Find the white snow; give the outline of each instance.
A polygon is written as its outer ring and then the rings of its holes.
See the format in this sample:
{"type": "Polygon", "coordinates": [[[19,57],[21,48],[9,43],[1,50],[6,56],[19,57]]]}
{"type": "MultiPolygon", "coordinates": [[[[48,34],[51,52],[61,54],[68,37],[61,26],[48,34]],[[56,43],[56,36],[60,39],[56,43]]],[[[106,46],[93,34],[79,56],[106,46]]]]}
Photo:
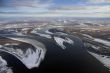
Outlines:
{"type": "Polygon", "coordinates": [[[26,52],[24,58],[22,55],[22,60],[29,69],[39,66],[40,62],[43,60],[44,56],[43,50],[39,51],[41,50],[36,49],[35,53],[33,50],[33,53],[31,49],[28,49],[26,52]]]}
{"type": "Polygon", "coordinates": [[[100,47],[92,45],[91,47],[97,50],[101,49],[100,48],[100,47]]]}
{"type": "MultiPolygon", "coordinates": [[[[40,64],[43,59],[44,59],[46,51],[45,46],[41,43],[36,40],[27,38],[26,37],[22,38],[18,37],[20,38],[16,37],[6,37],[11,39],[14,40],[19,41],[31,44],[32,45],[36,48],[36,52],[32,51],[29,49],[27,49],[26,53],[28,54],[26,58],[24,55],[25,54],[21,55],[19,55],[23,53],[21,52],[21,51],[17,53],[18,52],[12,50],[14,50],[13,47],[11,51],[12,51],[11,54],[15,56],[22,62],[23,62],[23,63],[27,68],[31,69],[35,67],[39,67],[40,64]],[[41,52],[39,52],[40,50],[41,52]],[[38,54],[40,53],[40,55],[38,54]],[[42,47],[42,48],[41,49],[41,47],[42,47]]],[[[9,52],[10,54],[10,51],[8,51],[9,52]]],[[[8,47],[7,49],[9,49],[8,47]]]]}
{"type": "Polygon", "coordinates": [[[8,67],[7,66],[7,61],[5,60],[0,56],[0,73],[13,73],[12,69],[8,67]]]}
{"type": "Polygon", "coordinates": [[[66,49],[66,45],[65,47],[64,42],[65,42],[69,44],[73,44],[74,43],[73,40],[72,40],[69,38],[65,38],[65,39],[58,37],[54,37],[55,40],[58,45],[62,47],[62,49],[66,49]]]}
{"type": "Polygon", "coordinates": [[[0,49],[1,48],[4,46],[0,45],[0,49]]]}
{"type": "MultiPolygon", "coordinates": [[[[68,34],[61,32],[55,32],[56,34],[63,35],[68,35],[68,34]]],[[[49,31],[49,30],[44,31],[48,34],[54,34],[54,33],[49,31]]]]}
{"type": "Polygon", "coordinates": [[[87,34],[82,34],[83,36],[93,39],[93,37],[87,34]]]}
{"type": "Polygon", "coordinates": [[[12,34],[17,35],[25,35],[23,33],[19,32],[16,33],[16,32],[12,34]]]}
{"type": "Polygon", "coordinates": [[[110,46],[110,42],[109,41],[96,38],[95,37],[94,41],[101,43],[107,46],[110,46]]]}
{"type": "Polygon", "coordinates": [[[34,29],[30,32],[33,33],[37,33],[37,29],[34,29]]]}
{"type": "Polygon", "coordinates": [[[30,29],[31,28],[23,28],[22,31],[26,31],[30,29]]]}
{"type": "Polygon", "coordinates": [[[16,43],[8,43],[4,44],[5,46],[10,45],[19,45],[16,43]]]}
{"type": "Polygon", "coordinates": [[[35,51],[30,48],[28,48],[24,53],[24,51],[20,49],[17,49],[5,47],[2,49],[0,49],[0,51],[4,51],[13,55],[21,61],[27,68],[31,69],[35,67],[37,67],[41,64],[40,63],[44,58],[45,53],[41,47],[40,49],[40,47],[35,50],[37,51],[35,51]]]}
{"type": "Polygon", "coordinates": [[[98,50],[100,49],[100,47],[89,43],[84,43],[85,46],[91,46],[93,49],[98,50]]]}
{"type": "Polygon", "coordinates": [[[110,69],[110,56],[100,55],[99,55],[95,53],[89,52],[89,53],[95,57],[97,59],[103,64],[104,64],[104,66],[110,69]]]}
{"type": "Polygon", "coordinates": [[[54,34],[48,30],[44,31],[48,34],[54,34]]]}
{"type": "Polygon", "coordinates": [[[50,39],[52,38],[51,35],[43,34],[39,33],[35,33],[38,34],[40,36],[50,39]]]}
{"type": "Polygon", "coordinates": [[[110,46],[110,41],[105,40],[97,38],[95,38],[91,36],[86,34],[82,34],[82,35],[92,39],[96,42],[101,43],[107,46],[110,46]]]}
{"type": "Polygon", "coordinates": [[[68,35],[68,34],[61,32],[57,32],[57,34],[62,35],[68,35]]]}
{"type": "Polygon", "coordinates": [[[30,32],[33,33],[43,37],[51,39],[51,35],[40,33],[37,32],[37,30],[34,30],[30,32]]]}
{"type": "Polygon", "coordinates": [[[7,64],[7,63],[0,55],[0,66],[8,65],[7,64]]]}

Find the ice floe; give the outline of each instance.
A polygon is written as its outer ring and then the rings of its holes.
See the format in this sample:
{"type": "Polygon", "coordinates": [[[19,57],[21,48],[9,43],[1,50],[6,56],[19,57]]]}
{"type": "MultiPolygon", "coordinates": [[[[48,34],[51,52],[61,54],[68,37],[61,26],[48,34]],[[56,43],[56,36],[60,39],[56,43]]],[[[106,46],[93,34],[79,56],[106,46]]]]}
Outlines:
{"type": "Polygon", "coordinates": [[[74,41],[69,38],[66,37],[65,39],[63,38],[58,37],[54,37],[54,39],[58,45],[62,47],[62,49],[66,49],[66,45],[65,47],[64,42],[72,45],[73,43],[74,45],[74,41]]]}

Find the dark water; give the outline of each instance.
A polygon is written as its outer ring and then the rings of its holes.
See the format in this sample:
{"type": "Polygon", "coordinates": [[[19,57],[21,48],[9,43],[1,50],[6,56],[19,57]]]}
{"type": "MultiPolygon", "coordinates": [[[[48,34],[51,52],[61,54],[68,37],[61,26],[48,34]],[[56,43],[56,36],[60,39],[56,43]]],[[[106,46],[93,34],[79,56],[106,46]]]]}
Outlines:
{"type": "Polygon", "coordinates": [[[102,65],[104,64],[102,64],[87,52],[81,40],[73,36],[74,37],[68,36],[68,37],[72,39],[74,41],[74,45],[66,44],[65,42],[65,44],[67,48],[64,50],[59,46],[55,44],[56,43],[52,40],[47,39],[42,37],[36,36],[35,39],[43,43],[43,45],[44,43],[47,49],[47,52],[44,60],[39,67],[40,68],[35,68],[30,70],[25,67],[18,59],[11,55],[4,52],[0,52],[0,54],[3,58],[7,60],[8,64],[8,66],[12,67],[12,68],[14,72],[15,73],[52,73],[54,72],[59,73],[63,72],[68,73],[110,73],[107,68],[102,65]]]}

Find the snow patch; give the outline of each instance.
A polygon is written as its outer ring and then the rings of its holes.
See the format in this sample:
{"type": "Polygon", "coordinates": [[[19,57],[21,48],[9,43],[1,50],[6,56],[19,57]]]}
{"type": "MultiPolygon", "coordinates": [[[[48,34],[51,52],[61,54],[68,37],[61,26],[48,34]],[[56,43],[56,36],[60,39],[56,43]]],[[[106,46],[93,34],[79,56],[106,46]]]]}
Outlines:
{"type": "Polygon", "coordinates": [[[100,55],[97,54],[92,52],[88,52],[97,59],[103,64],[104,64],[104,66],[110,69],[110,56],[100,55]]]}
{"type": "Polygon", "coordinates": [[[110,46],[110,42],[108,41],[96,38],[95,37],[94,41],[101,43],[107,46],[110,46]]]}
{"type": "Polygon", "coordinates": [[[38,35],[39,35],[39,36],[51,39],[51,35],[44,34],[40,33],[37,32],[37,30],[33,30],[30,32],[38,35]]]}
{"type": "Polygon", "coordinates": [[[44,31],[48,34],[54,34],[48,30],[44,31]]]}
{"type": "Polygon", "coordinates": [[[69,38],[65,38],[65,39],[58,37],[54,37],[55,40],[58,45],[62,47],[62,49],[66,49],[66,45],[65,47],[64,42],[69,44],[73,44],[74,43],[73,40],[72,40],[69,38]]]}
{"type": "Polygon", "coordinates": [[[46,51],[45,46],[41,43],[36,40],[36,39],[24,37],[7,37],[7,38],[14,40],[23,42],[28,43],[35,47],[35,50],[29,49],[29,47],[26,51],[26,52],[25,54],[22,50],[18,49],[20,50],[13,49],[15,48],[4,47],[4,49],[0,49],[1,50],[9,53],[13,55],[19,59],[28,69],[31,69],[35,67],[39,67],[40,64],[43,59],[44,59],[46,51]]]}
{"type": "Polygon", "coordinates": [[[57,34],[62,35],[68,35],[68,34],[60,32],[57,32],[57,34]]]}
{"type": "Polygon", "coordinates": [[[37,33],[37,29],[35,29],[30,32],[32,33],[37,33]]]}
{"type": "Polygon", "coordinates": [[[39,67],[39,66],[41,62],[44,58],[45,57],[45,53],[43,49],[39,47],[40,48],[36,47],[38,48],[34,51],[34,50],[31,49],[33,48],[29,48],[25,51],[24,51],[21,49],[17,49],[6,47],[4,47],[0,49],[0,51],[4,51],[9,53],[13,55],[17,58],[29,69],[31,69],[35,67],[39,67]]]}
{"type": "Polygon", "coordinates": [[[0,49],[1,48],[4,46],[0,45],[0,49]]]}
{"type": "Polygon", "coordinates": [[[11,68],[7,67],[7,63],[0,55],[0,73],[13,73],[13,72],[11,68]]]}
{"type": "Polygon", "coordinates": [[[100,48],[100,47],[92,45],[91,47],[97,50],[101,49],[100,48]]]}
{"type": "Polygon", "coordinates": [[[65,35],[69,35],[65,33],[58,31],[60,32],[54,32],[56,33],[51,32],[48,30],[44,31],[48,34],[54,34],[65,35]]]}
{"type": "Polygon", "coordinates": [[[40,63],[44,58],[44,54],[45,54],[41,48],[41,50],[37,49],[36,50],[35,52],[30,49],[28,49],[25,54],[26,55],[21,56],[22,58],[22,60],[29,69],[36,67],[37,67],[41,64],[40,63]]]}
{"type": "Polygon", "coordinates": [[[51,35],[43,34],[39,33],[35,33],[42,37],[44,37],[50,39],[52,38],[51,35]]]}
{"type": "Polygon", "coordinates": [[[93,37],[89,35],[85,34],[82,34],[83,36],[93,39],[93,37]]]}
{"type": "Polygon", "coordinates": [[[92,36],[85,34],[81,34],[84,36],[92,39],[96,42],[101,43],[107,46],[110,46],[110,41],[105,40],[97,38],[93,38],[92,36]]]}

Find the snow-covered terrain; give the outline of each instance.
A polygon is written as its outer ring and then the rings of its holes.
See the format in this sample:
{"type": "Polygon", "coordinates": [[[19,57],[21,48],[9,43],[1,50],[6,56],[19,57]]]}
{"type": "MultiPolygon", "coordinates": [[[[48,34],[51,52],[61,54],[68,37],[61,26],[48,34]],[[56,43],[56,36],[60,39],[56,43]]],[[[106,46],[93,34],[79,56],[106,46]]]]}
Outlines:
{"type": "Polygon", "coordinates": [[[0,73],[13,73],[12,69],[8,67],[7,66],[7,61],[5,60],[0,56],[0,73]]]}
{"type": "Polygon", "coordinates": [[[0,47],[0,51],[3,51],[9,53],[13,55],[21,61],[23,62],[26,67],[30,69],[36,67],[38,67],[40,63],[44,58],[45,54],[43,50],[42,51],[42,47],[41,49],[40,47],[35,50],[32,50],[32,48],[28,48],[26,49],[28,50],[24,51],[21,49],[20,48],[18,49],[6,47],[2,47],[1,49],[0,47]]]}
{"type": "Polygon", "coordinates": [[[51,35],[40,33],[33,33],[38,35],[40,36],[43,37],[50,39],[52,38],[51,35]]]}
{"type": "Polygon", "coordinates": [[[101,48],[98,46],[96,46],[92,44],[88,43],[84,43],[85,46],[89,46],[96,50],[99,50],[101,48]]]}
{"type": "Polygon", "coordinates": [[[51,36],[52,39],[52,36],[57,45],[61,47],[62,49],[66,49],[66,45],[63,43],[67,43],[73,45],[74,43],[74,41],[68,37],[65,37],[68,35],[69,37],[69,34],[66,33],[61,31],[61,30],[52,29],[49,29],[45,30],[45,33],[51,36]],[[59,37],[61,36],[66,36],[64,37],[66,38],[59,37]],[[56,35],[61,35],[59,36],[58,36],[56,35]]]}
{"type": "Polygon", "coordinates": [[[0,45],[0,49],[2,46],[3,45],[0,45]]]}
{"type": "Polygon", "coordinates": [[[33,46],[35,48],[30,47],[32,48],[29,47],[25,48],[20,48],[22,47],[20,44],[16,43],[5,43],[4,45],[0,45],[0,51],[3,51],[8,53],[11,54],[17,58],[29,69],[36,68],[34,67],[39,67],[39,66],[41,62],[44,58],[46,53],[46,48],[44,44],[38,41],[37,40],[35,37],[38,35],[42,37],[49,38],[47,39],[54,40],[52,41],[63,49],[66,49],[67,48],[66,45],[67,44],[73,45],[74,43],[74,41],[68,37],[67,38],[67,34],[63,32],[58,30],[54,30],[48,29],[45,31],[41,32],[37,32],[37,29],[34,29],[32,30],[30,35],[32,34],[36,34],[36,36],[35,35],[29,36],[26,34],[21,33],[23,32],[19,32],[16,30],[14,30],[18,32],[11,31],[13,32],[11,34],[5,33],[7,34],[3,34],[0,36],[14,41],[17,41],[29,44],[33,46]],[[20,45],[21,47],[19,47],[20,45]],[[58,36],[59,35],[61,36],[58,36]],[[17,47],[19,48],[16,48],[17,47]],[[26,50],[23,50],[24,49],[26,50]]]}
{"type": "Polygon", "coordinates": [[[58,37],[55,36],[54,39],[58,45],[62,47],[62,49],[66,49],[66,46],[63,44],[66,43],[73,45],[74,43],[74,41],[69,38],[64,38],[66,39],[58,37]]]}
{"type": "Polygon", "coordinates": [[[94,41],[101,43],[107,46],[110,46],[110,42],[108,41],[96,38],[95,37],[94,41]]]}
{"type": "Polygon", "coordinates": [[[110,46],[110,41],[104,40],[105,39],[95,38],[87,34],[81,34],[84,36],[89,38],[90,39],[91,39],[96,42],[103,44],[107,46],[110,46]]]}
{"type": "Polygon", "coordinates": [[[101,54],[88,50],[88,52],[98,60],[106,67],[110,69],[110,56],[106,55],[103,54],[102,56],[101,52],[105,52],[103,51],[106,50],[108,53],[110,48],[107,48],[107,50],[105,46],[109,47],[110,45],[110,41],[104,40],[105,39],[95,38],[87,34],[83,34],[83,36],[88,38],[89,40],[90,42],[90,40],[96,43],[102,44],[100,45],[95,44],[97,45],[95,45],[91,43],[86,43],[86,45],[92,47],[95,51],[99,51],[100,53],[101,54]],[[101,45],[102,45],[102,46],[101,47],[101,45]],[[104,49],[104,47],[105,47],[105,48],[104,49]]]}
{"type": "Polygon", "coordinates": [[[83,36],[93,39],[93,37],[87,34],[82,34],[83,36]]]}
{"type": "Polygon", "coordinates": [[[38,67],[40,63],[44,58],[44,53],[41,53],[44,51],[36,49],[36,51],[32,51],[31,49],[27,49],[26,53],[23,55],[20,56],[23,58],[21,58],[25,65],[30,69],[36,67],[38,67]]]}
{"type": "Polygon", "coordinates": [[[44,31],[48,34],[54,34],[48,30],[44,31]]]}
{"type": "Polygon", "coordinates": [[[44,37],[50,39],[52,38],[51,35],[47,34],[40,33],[36,30],[38,29],[35,29],[31,31],[31,33],[36,34],[42,37],[44,37]]]}
{"type": "Polygon", "coordinates": [[[27,38],[26,37],[22,38],[23,37],[19,38],[21,37],[6,37],[13,40],[14,40],[23,42],[28,43],[35,47],[35,50],[33,50],[29,48],[28,47],[25,53],[23,53],[25,52],[19,49],[15,50],[17,49],[6,47],[2,47],[5,49],[0,49],[0,50],[10,53],[15,56],[21,61],[23,62],[26,67],[30,69],[36,67],[38,67],[40,63],[44,58],[46,51],[45,46],[41,43],[36,40],[27,38]]]}
{"type": "Polygon", "coordinates": [[[68,35],[68,34],[58,30],[54,30],[52,33],[51,29],[49,29],[45,31],[45,33],[53,35],[51,34],[55,34],[64,35],[68,35]]]}
{"type": "Polygon", "coordinates": [[[97,59],[103,64],[104,64],[104,66],[110,69],[110,56],[102,55],[97,54],[92,52],[88,52],[95,57],[97,59]]]}
{"type": "Polygon", "coordinates": [[[53,29],[47,29],[43,31],[43,33],[36,32],[38,31],[36,30],[32,31],[31,33],[37,34],[38,35],[42,37],[44,37],[50,39],[54,39],[55,43],[63,49],[66,49],[66,47],[64,43],[67,43],[73,45],[74,43],[74,41],[69,38],[66,37],[66,35],[69,35],[59,30],[53,29]],[[66,38],[57,37],[57,35],[65,36],[66,38]]]}
{"type": "Polygon", "coordinates": [[[51,39],[52,38],[51,35],[39,33],[35,33],[38,34],[40,36],[51,39]]]}

